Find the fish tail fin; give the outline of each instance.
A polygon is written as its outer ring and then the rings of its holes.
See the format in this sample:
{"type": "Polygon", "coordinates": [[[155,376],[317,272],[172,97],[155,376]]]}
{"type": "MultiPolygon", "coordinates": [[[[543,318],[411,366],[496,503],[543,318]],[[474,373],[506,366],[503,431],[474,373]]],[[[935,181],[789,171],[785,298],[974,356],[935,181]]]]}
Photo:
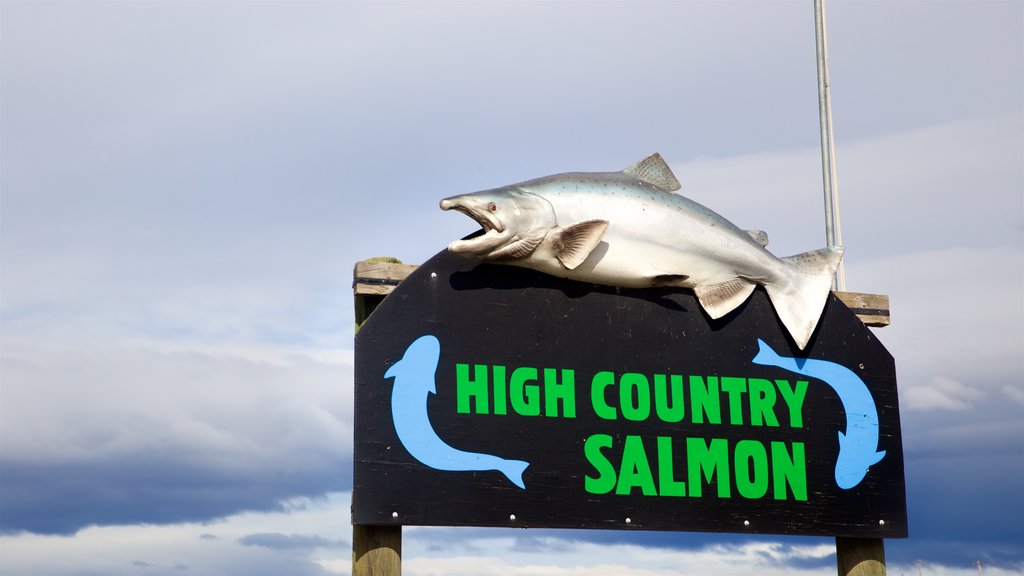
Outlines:
{"type": "Polygon", "coordinates": [[[516,460],[504,460],[499,471],[503,473],[512,483],[522,489],[526,489],[522,476],[525,470],[529,466],[528,462],[516,460]]]}
{"type": "Polygon", "coordinates": [[[789,282],[766,284],[765,288],[781,321],[800,349],[804,349],[816,328],[831,289],[832,280],[843,254],[843,247],[833,247],[807,252],[781,259],[789,273],[789,282]]]}
{"type": "Polygon", "coordinates": [[[766,343],[762,340],[758,338],[758,351],[752,361],[755,364],[771,366],[781,366],[783,359],[766,343]]]}

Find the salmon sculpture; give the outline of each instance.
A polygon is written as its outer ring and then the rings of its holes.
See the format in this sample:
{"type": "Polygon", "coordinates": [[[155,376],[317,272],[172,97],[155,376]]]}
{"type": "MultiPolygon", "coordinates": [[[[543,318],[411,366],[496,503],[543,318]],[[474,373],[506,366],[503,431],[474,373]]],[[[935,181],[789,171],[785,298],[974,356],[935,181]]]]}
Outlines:
{"type": "Polygon", "coordinates": [[[681,287],[693,290],[701,306],[713,320],[722,317],[741,305],[758,285],[763,285],[782,324],[801,351],[805,348],[820,319],[843,248],[826,248],[780,259],[766,250],[767,235],[760,231],[744,231],[711,210],[675,192],[681,186],[661,155],[655,154],[619,172],[557,174],[499,188],[441,199],[441,209],[461,211],[482,225],[484,234],[450,243],[450,252],[473,260],[520,266],[570,280],[624,288],[681,287]]]}

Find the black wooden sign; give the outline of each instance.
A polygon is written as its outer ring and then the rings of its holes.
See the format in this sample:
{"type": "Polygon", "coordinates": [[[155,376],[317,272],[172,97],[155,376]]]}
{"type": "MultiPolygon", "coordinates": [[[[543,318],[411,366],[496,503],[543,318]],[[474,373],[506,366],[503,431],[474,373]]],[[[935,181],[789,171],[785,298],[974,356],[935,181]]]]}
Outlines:
{"type": "Polygon", "coordinates": [[[373,313],[356,337],[353,524],[451,525],[712,531],[894,538],[907,536],[903,461],[894,364],[891,355],[841,301],[831,296],[816,334],[803,352],[784,333],[764,292],[759,288],[743,306],[720,320],[710,320],[687,290],[621,290],[559,280],[530,270],[468,262],[443,251],[420,267],[373,313]]]}

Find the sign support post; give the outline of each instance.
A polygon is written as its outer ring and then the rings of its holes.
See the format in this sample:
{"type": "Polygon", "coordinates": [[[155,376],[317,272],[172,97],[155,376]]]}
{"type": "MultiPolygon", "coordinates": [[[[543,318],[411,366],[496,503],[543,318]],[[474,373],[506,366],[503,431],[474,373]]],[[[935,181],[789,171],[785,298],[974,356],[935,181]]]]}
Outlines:
{"type": "Polygon", "coordinates": [[[353,525],[353,561],[352,576],[401,576],[401,556],[402,526],[387,526],[353,525]]]}
{"type": "MultiPolygon", "coordinates": [[[[354,524],[353,528],[352,553],[352,576],[401,576],[402,540],[402,525],[387,526],[365,525],[354,524]]],[[[414,266],[402,266],[395,259],[381,258],[358,263],[356,268],[353,281],[356,331],[362,325],[373,311],[414,266]],[[401,277],[392,277],[397,272],[401,277]]]]}
{"type": "Polygon", "coordinates": [[[884,576],[886,572],[884,553],[884,540],[880,538],[861,538],[837,537],[836,541],[838,572],[839,576],[884,576]]]}

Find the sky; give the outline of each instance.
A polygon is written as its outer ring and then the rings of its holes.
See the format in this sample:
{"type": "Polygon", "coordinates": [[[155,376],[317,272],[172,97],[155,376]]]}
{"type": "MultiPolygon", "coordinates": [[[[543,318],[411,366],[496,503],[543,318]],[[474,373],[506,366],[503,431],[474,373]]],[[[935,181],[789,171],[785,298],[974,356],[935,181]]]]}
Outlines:
{"type": "MultiPolygon", "coordinates": [[[[6,575],[135,574],[349,574],[351,558],[353,320],[351,287],[353,263],[378,255],[420,264],[477,227],[464,216],[438,210],[438,199],[560,172],[620,170],[653,152],[662,153],[689,196],[744,228],[767,230],[773,254],[789,255],[824,246],[824,237],[812,2],[513,2],[1,1],[0,8],[0,572],[6,575]]],[[[837,172],[848,290],[890,295],[893,325],[873,331],[896,359],[905,457],[910,539],[885,541],[890,574],[986,574],[1024,574],[1024,313],[1024,4],[1018,1],[831,1],[827,7],[837,172]]],[[[834,542],[828,538],[593,531],[423,528],[404,529],[405,574],[628,575],[835,574],[834,542]]]]}

